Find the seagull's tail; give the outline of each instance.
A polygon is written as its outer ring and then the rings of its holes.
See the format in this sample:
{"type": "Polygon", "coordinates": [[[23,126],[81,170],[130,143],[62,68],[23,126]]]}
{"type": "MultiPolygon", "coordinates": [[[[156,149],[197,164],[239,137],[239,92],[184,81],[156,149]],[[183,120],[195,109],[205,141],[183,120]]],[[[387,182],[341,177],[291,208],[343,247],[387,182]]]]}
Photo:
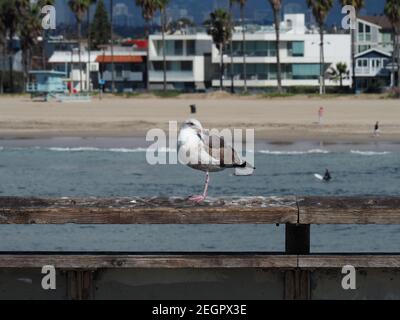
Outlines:
{"type": "Polygon", "coordinates": [[[235,164],[234,163],[233,168],[245,168],[247,167],[252,169],[255,170],[256,168],[245,161],[246,162],[244,162],[241,164],[235,164]]]}

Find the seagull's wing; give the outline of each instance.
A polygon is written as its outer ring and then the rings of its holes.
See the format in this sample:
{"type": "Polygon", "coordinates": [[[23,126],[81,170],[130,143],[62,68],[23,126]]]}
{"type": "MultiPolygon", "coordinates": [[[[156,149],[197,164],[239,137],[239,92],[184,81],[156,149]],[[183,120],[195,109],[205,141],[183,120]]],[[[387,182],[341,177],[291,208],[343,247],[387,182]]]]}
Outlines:
{"type": "Polygon", "coordinates": [[[241,159],[239,155],[232,146],[225,142],[224,138],[214,134],[209,136],[208,132],[204,131],[202,135],[202,139],[206,148],[206,150],[211,157],[218,160],[221,167],[231,168],[244,167],[246,166],[246,162],[241,159]]]}

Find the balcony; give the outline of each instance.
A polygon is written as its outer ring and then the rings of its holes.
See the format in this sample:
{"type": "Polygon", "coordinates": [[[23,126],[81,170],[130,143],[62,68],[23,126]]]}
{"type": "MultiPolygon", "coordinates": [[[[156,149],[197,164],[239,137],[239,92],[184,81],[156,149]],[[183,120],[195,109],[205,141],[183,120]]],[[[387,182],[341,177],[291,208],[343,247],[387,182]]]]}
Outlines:
{"type": "MultiPolygon", "coordinates": [[[[170,82],[191,82],[195,81],[194,79],[194,75],[193,71],[167,71],[167,81],[170,82]]],[[[149,73],[149,77],[151,82],[162,82],[164,78],[164,74],[163,71],[150,71],[149,73]]]]}
{"type": "Polygon", "coordinates": [[[388,72],[387,71],[385,68],[380,68],[364,67],[357,67],[355,70],[356,76],[372,76],[383,75],[388,72]]]}
{"type": "MultiPolygon", "coordinates": [[[[139,82],[143,81],[143,73],[141,72],[124,71],[120,72],[116,71],[118,72],[114,72],[114,80],[117,81],[134,81],[139,82]]],[[[106,71],[104,72],[103,73],[103,79],[106,81],[112,81],[112,72],[110,71],[106,71]]]]}

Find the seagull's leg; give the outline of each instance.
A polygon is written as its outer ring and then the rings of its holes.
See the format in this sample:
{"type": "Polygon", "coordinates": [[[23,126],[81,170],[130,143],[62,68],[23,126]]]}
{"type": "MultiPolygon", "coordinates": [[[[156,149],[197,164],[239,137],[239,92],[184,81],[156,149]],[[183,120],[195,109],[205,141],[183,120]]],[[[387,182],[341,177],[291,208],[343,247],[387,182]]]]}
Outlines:
{"type": "Polygon", "coordinates": [[[209,172],[207,172],[206,175],[205,185],[204,188],[203,195],[192,196],[190,197],[189,198],[190,201],[199,202],[201,202],[205,200],[207,196],[208,187],[210,179],[209,172]]]}

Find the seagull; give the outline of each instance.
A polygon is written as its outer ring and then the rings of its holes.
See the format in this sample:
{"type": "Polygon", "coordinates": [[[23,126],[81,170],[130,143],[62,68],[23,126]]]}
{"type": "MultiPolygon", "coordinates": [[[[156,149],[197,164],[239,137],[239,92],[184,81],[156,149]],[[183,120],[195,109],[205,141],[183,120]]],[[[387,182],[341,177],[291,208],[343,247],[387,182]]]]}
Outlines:
{"type": "Polygon", "coordinates": [[[209,172],[218,172],[230,168],[244,168],[248,167],[255,169],[246,162],[242,160],[236,151],[224,141],[223,137],[215,135],[209,135],[207,131],[203,129],[201,123],[195,119],[190,119],[183,122],[180,129],[178,137],[178,157],[181,163],[185,164],[193,169],[206,172],[206,176],[203,195],[195,195],[188,198],[189,201],[200,202],[204,201],[207,197],[207,193],[210,180],[209,172]]]}

